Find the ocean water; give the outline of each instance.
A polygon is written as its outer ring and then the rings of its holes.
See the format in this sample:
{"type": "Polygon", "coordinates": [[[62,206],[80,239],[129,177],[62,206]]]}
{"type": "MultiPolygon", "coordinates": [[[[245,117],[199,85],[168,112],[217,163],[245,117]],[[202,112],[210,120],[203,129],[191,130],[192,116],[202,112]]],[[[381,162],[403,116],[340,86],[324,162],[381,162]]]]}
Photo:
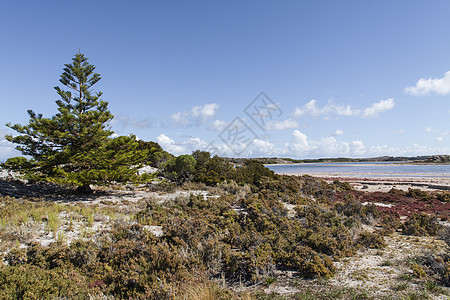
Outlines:
{"type": "Polygon", "coordinates": [[[359,162],[355,163],[311,163],[297,164],[275,165],[267,165],[265,166],[276,173],[310,174],[311,175],[327,173],[334,174],[338,174],[351,177],[379,177],[383,176],[402,177],[450,177],[450,165],[445,165],[431,164],[427,165],[394,163],[376,162],[370,163],[359,162]]]}

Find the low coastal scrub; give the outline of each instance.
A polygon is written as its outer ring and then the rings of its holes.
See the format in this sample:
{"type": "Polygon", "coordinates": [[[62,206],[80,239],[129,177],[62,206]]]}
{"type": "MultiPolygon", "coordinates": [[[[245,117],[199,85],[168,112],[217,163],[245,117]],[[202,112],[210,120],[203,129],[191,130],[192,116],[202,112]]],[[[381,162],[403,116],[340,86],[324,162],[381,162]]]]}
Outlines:
{"type": "Polygon", "coordinates": [[[426,277],[430,278],[430,282],[438,283],[445,286],[450,287],[450,257],[449,253],[445,254],[434,255],[430,253],[425,253],[424,255],[416,257],[414,263],[412,263],[411,267],[415,275],[421,278],[425,278],[426,277]]]}
{"type": "Polygon", "coordinates": [[[339,184],[329,184],[311,177],[268,176],[246,175],[246,168],[251,168],[252,172],[260,168],[247,163],[236,180],[219,185],[223,187],[222,196],[214,197],[193,194],[162,203],[151,200],[134,214],[129,216],[130,224],[110,220],[111,229],[106,228],[94,235],[80,236],[69,244],[62,240],[47,247],[34,243],[32,236],[21,236],[15,228],[19,227],[38,230],[42,226],[54,236],[63,229],[82,225],[90,229],[95,221],[112,215],[115,208],[109,205],[74,205],[37,200],[29,200],[6,197],[1,198],[2,209],[0,215],[2,240],[11,240],[6,249],[5,263],[0,269],[2,284],[8,293],[24,295],[28,293],[42,298],[67,296],[80,297],[103,294],[121,298],[171,298],[181,292],[180,286],[206,284],[211,280],[224,281],[226,285],[241,284],[262,284],[269,278],[275,278],[275,270],[291,270],[302,278],[331,278],[335,272],[333,260],[354,254],[354,246],[373,246],[361,240],[367,240],[366,233],[358,234],[358,224],[369,216],[377,217],[370,207],[360,206],[353,200],[333,205],[336,190],[341,189],[339,184]],[[55,279],[46,292],[40,291],[40,284],[27,289],[34,279],[43,281],[55,279]],[[165,235],[158,237],[146,230],[147,226],[161,226],[165,235]],[[290,203],[299,203],[289,212],[285,205],[290,203]],[[14,245],[14,240],[26,246],[20,248],[14,245]],[[61,274],[71,274],[72,282],[61,274]],[[26,275],[35,272],[35,277],[26,275]]]}
{"type": "MultiPolygon", "coordinates": [[[[261,286],[268,287],[277,283],[281,274],[292,274],[294,279],[326,281],[337,273],[335,263],[352,256],[358,251],[383,251],[386,245],[385,236],[401,230],[406,235],[447,235],[434,217],[424,213],[412,215],[402,223],[398,214],[373,204],[387,200],[410,199],[406,194],[398,195],[394,193],[376,194],[365,197],[338,181],[330,183],[308,176],[282,176],[274,174],[255,161],[247,161],[222,177],[214,177],[207,162],[213,158],[205,156],[206,167],[189,169],[193,174],[182,173],[179,182],[161,181],[155,184],[141,185],[139,190],[160,195],[176,195],[170,200],[161,200],[151,197],[135,203],[122,199],[117,205],[104,200],[95,203],[46,201],[39,198],[22,198],[0,197],[0,233],[4,264],[0,266],[0,286],[4,287],[1,296],[9,294],[14,298],[74,298],[105,297],[121,299],[176,299],[209,297],[215,299],[266,299],[257,292],[238,293],[232,290],[238,287],[261,286]],[[53,238],[53,243],[47,247],[35,242],[36,231],[53,238]],[[200,170],[208,176],[199,177],[200,170]],[[207,192],[194,193],[195,189],[207,192]],[[156,226],[160,232],[155,234],[156,226]]],[[[429,264],[430,260],[415,260],[415,265],[410,264],[411,272],[423,278],[433,277],[439,285],[446,285],[448,257],[435,256],[436,262],[429,264]]],[[[292,299],[301,299],[310,292],[306,291],[292,295],[292,299]]],[[[226,166],[218,159],[213,166],[226,166]]],[[[356,291],[347,290],[341,295],[350,295],[356,291]]],[[[362,296],[365,291],[358,291],[357,295],[362,296]]]]}
{"type": "Polygon", "coordinates": [[[436,217],[432,217],[426,214],[415,214],[409,218],[402,226],[402,233],[408,235],[413,235],[420,236],[424,235],[435,236],[438,232],[441,227],[436,217]]]}

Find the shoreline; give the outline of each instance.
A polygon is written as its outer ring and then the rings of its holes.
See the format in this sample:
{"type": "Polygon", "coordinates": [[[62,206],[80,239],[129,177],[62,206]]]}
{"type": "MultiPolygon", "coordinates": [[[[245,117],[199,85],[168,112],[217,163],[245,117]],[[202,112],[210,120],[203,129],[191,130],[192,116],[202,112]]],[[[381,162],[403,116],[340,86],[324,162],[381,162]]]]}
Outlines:
{"type": "Polygon", "coordinates": [[[424,175],[420,174],[412,176],[406,176],[403,174],[388,174],[390,175],[379,174],[375,177],[370,176],[376,174],[365,174],[358,177],[352,176],[352,174],[340,173],[342,174],[334,173],[312,173],[308,174],[304,173],[276,173],[282,175],[300,176],[307,175],[319,178],[327,182],[332,182],[337,179],[343,182],[348,182],[353,186],[355,190],[360,190],[368,192],[388,192],[393,188],[406,191],[410,188],[417,188],[426,191],[432,191],[437,192],[450,191],[450,177],[437,174],[433,175],[424,175]]]}
{"type": "Polygon", "coordinates": [[[450,165],[450,161],[449,163],[439,163],[417,162],[412,162],[382,161],[375,161],[347,162],[336,162],[330,161],[328,162],[306,162],[284,163],[280,163],[264,164],[265,167],[274,166],[282,166],[301,165],[324,164],[341,164],[339,165],[345,164],[350,166],[350,165],[354,164],[359,166],[362,165],[378,165],[382,164],[389,165],[428,165],[433,166],[440,165],[445,166],[450,165]]]}

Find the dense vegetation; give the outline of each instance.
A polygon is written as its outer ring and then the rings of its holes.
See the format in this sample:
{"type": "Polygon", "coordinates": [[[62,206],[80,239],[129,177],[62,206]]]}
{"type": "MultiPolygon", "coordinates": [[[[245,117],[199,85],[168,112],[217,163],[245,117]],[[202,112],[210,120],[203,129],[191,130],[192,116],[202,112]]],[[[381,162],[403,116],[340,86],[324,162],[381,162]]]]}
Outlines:
{"type": "MultiPolygon", "coordinates": [[[[449,193],[432,194],[412,189],[407,192],[393,190],[389,193],[370,195],[354,191],[350,185],[337,180],[330,183],[308,176],[281,176],[264,167],[260,159],[226,159],[201,151],[175,157],[164,151],[157,143],[137,140],[133,135],[112,138],[107,123],[112,117],[105,102],[100,100],[101,93],[91,94],[91,87],[101,78],[79,52],[65,69],[60,82],[73,92],[55,88],[62,99],[57,101],[59,113],[48,119],[29,111],[30,121],[27,125],[8,125],[22,135],[8,137],[29,159],[18,157],[10,159],[1,166],[22,175],[28,182],[0,179],[0,259],[0,298],[9,299],[95,298],[142,299],[206,298],[221,299],[258,297],[264,299],[265,295],[232,292],[234,286],[268,286],[284,274],[291,274],[294,278],[324,280],[332,278],[336,272],[336,263],[354,255],[359,250],[386,248],[385,237],[397,232],[407,235],[424,236],[439,236],[449,244],[449,229],[439,224],[438,218],[418,210],[410,213],[407,220],[401,221],[398,211],[380,208],[372,204],[363,205],[364,200],[389,201],[415,201],[426,206],[436,202],[448,204],[449,193]],[[104,200],[92,204],[98,195],[109,195],[102,186],[106,185],[123,190],[119,183],[126,183],[129,190],[137,189],[129,183],[139,184],[139,191],[149,193],[179,192],[179,196],[162,200],[154,197],[135,203],[123,199],[117,204],[104,200]],[[51,192],[44,194],[45,184],[35,182],[52,182],[51,191],[67,196],[67,201],[52,201],[51,192]],[[89,193],[91,184],[95,184],[99,193],[81,198],[72,197],[76,186],[89,193]],[[138,174],[140,166],[151,166],[159,170],[151,174],[138,174]],[[41,236],[52,237],[52,243],[44,247],[41,236]],[[19,189],[27,190],[27,185],[35,188],[32,193],[18,193],[19,189]]],[[[426,256],[411,261],[411,272],[418,277],[434,276],[438,284],[449,285],[450,264],[448,255],[426,256]]],[[[346,291],[342,295],[357,298],[366,298],[362,295],[346,291]]],[[[325,294],[316,293],[309,298],[323,298],[325,294]]],[[[307,294],[292,296],[303,300],[307,294]]]]}
{"type": "MultiPolygon", "coordinates": [[[[349,192],[349,186],[338,181],[330,184],[308,176],[296,177],[275,175],[254,161],[249,161],[231,173],[235,180],[223,180],[210,191],[217,191],[217,196],[191,195],[163,203],[150,199],[139,209],[130,215],[129,221],[122,220],[111,223],[112,228],[73,241],[68,245],[63,239],[47,248],[31,242],[24,248],[16,248],[13,243],[4,258],[8,265],[0,266],[0,284],[3,288],[2,295],[14,298],[84,297],[95,295],[107,295],[119,298],[144,298],[161,299],[182,297],[188,286],[205,286],[218,297],[230,298],[234,294],[213,284],[214,281],[227,286],[263,284],[276,278],[277,270],[292,271],[300,278],[331,278],[335,271],[334,261],[353,255],[357,249],[370,248],[382,249],[385,245],[382,235],[387,233],[392,223],[372,205],[363,205],[349,193],[344,201],[339,201],[338,195],[349,192]],[[366,232],[360,224],[377,224],[380,220],[380,232],[366,232]],[[158,237],[148,230],[147,226],[162,226],[163,235],[158,237]],[[293,204],[292,209],[287,208],[286,204],[293,204]]],[[[9,227],[43,221],[50,232],[58,232],[53,227],[54,219],[64,211],[87,222],[100,212],[100,208],[77,208],[61,204],[2,198],[2,205],[6,208],[1,212],[2,239],[26,241],[18,236],[8,236],[9,227]]],[[[435,234],[440,227],[435,220],[424,215],[416,215],[403,225],[403,234],[435,234]]],[[[202,171],[193,168],[192,180],[210,169],[202,171]]],[[[111,215],[111,207],[102,207],[103,214],[111,215]]],[[[395,230],[401,228],[398,221],[395,230]]]]}

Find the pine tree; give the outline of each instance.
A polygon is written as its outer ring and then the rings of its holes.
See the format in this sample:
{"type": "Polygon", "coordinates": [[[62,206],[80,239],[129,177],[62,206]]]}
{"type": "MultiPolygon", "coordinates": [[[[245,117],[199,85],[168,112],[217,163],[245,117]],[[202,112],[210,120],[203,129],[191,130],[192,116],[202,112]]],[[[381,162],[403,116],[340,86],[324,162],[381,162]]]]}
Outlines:
{"type": "Polygon", "coordinates": [[[94,91],[93,87],[101,78],[99,74],[94,72],[95,68],[80,51],[73,58],[71,64],[66,64],[59,81],[67,90],[55,86],[60,99],[56,101],[59,113],[50,118],[44,118],[41,114],[37,114],[31,110],[27,110],[30,118],[27,125],[13,124],[8,123],[7,126],[19,133],[17,136],[7,135],[5,139],[19,145],[15,147],[25,155],[31,156],[29,167],[34,174],[40,174],[47,179],[80,185],[80,191],[90,191],[89,184],[106,181],[117,176],[109,176],[114,169],[120,166],[136,163],[143,157],[144,153],[136,154],[137,141],[133,138],[122,137],[119,142],[107,138],[113,133],[107,123],[114,118],[108,109],[108,103],[100,99],[103,93],[94,91]],[[125,161],[125,157],[130,160],[125,161]],[[119,149],[111,149],[115,147],[119,149]]]}

